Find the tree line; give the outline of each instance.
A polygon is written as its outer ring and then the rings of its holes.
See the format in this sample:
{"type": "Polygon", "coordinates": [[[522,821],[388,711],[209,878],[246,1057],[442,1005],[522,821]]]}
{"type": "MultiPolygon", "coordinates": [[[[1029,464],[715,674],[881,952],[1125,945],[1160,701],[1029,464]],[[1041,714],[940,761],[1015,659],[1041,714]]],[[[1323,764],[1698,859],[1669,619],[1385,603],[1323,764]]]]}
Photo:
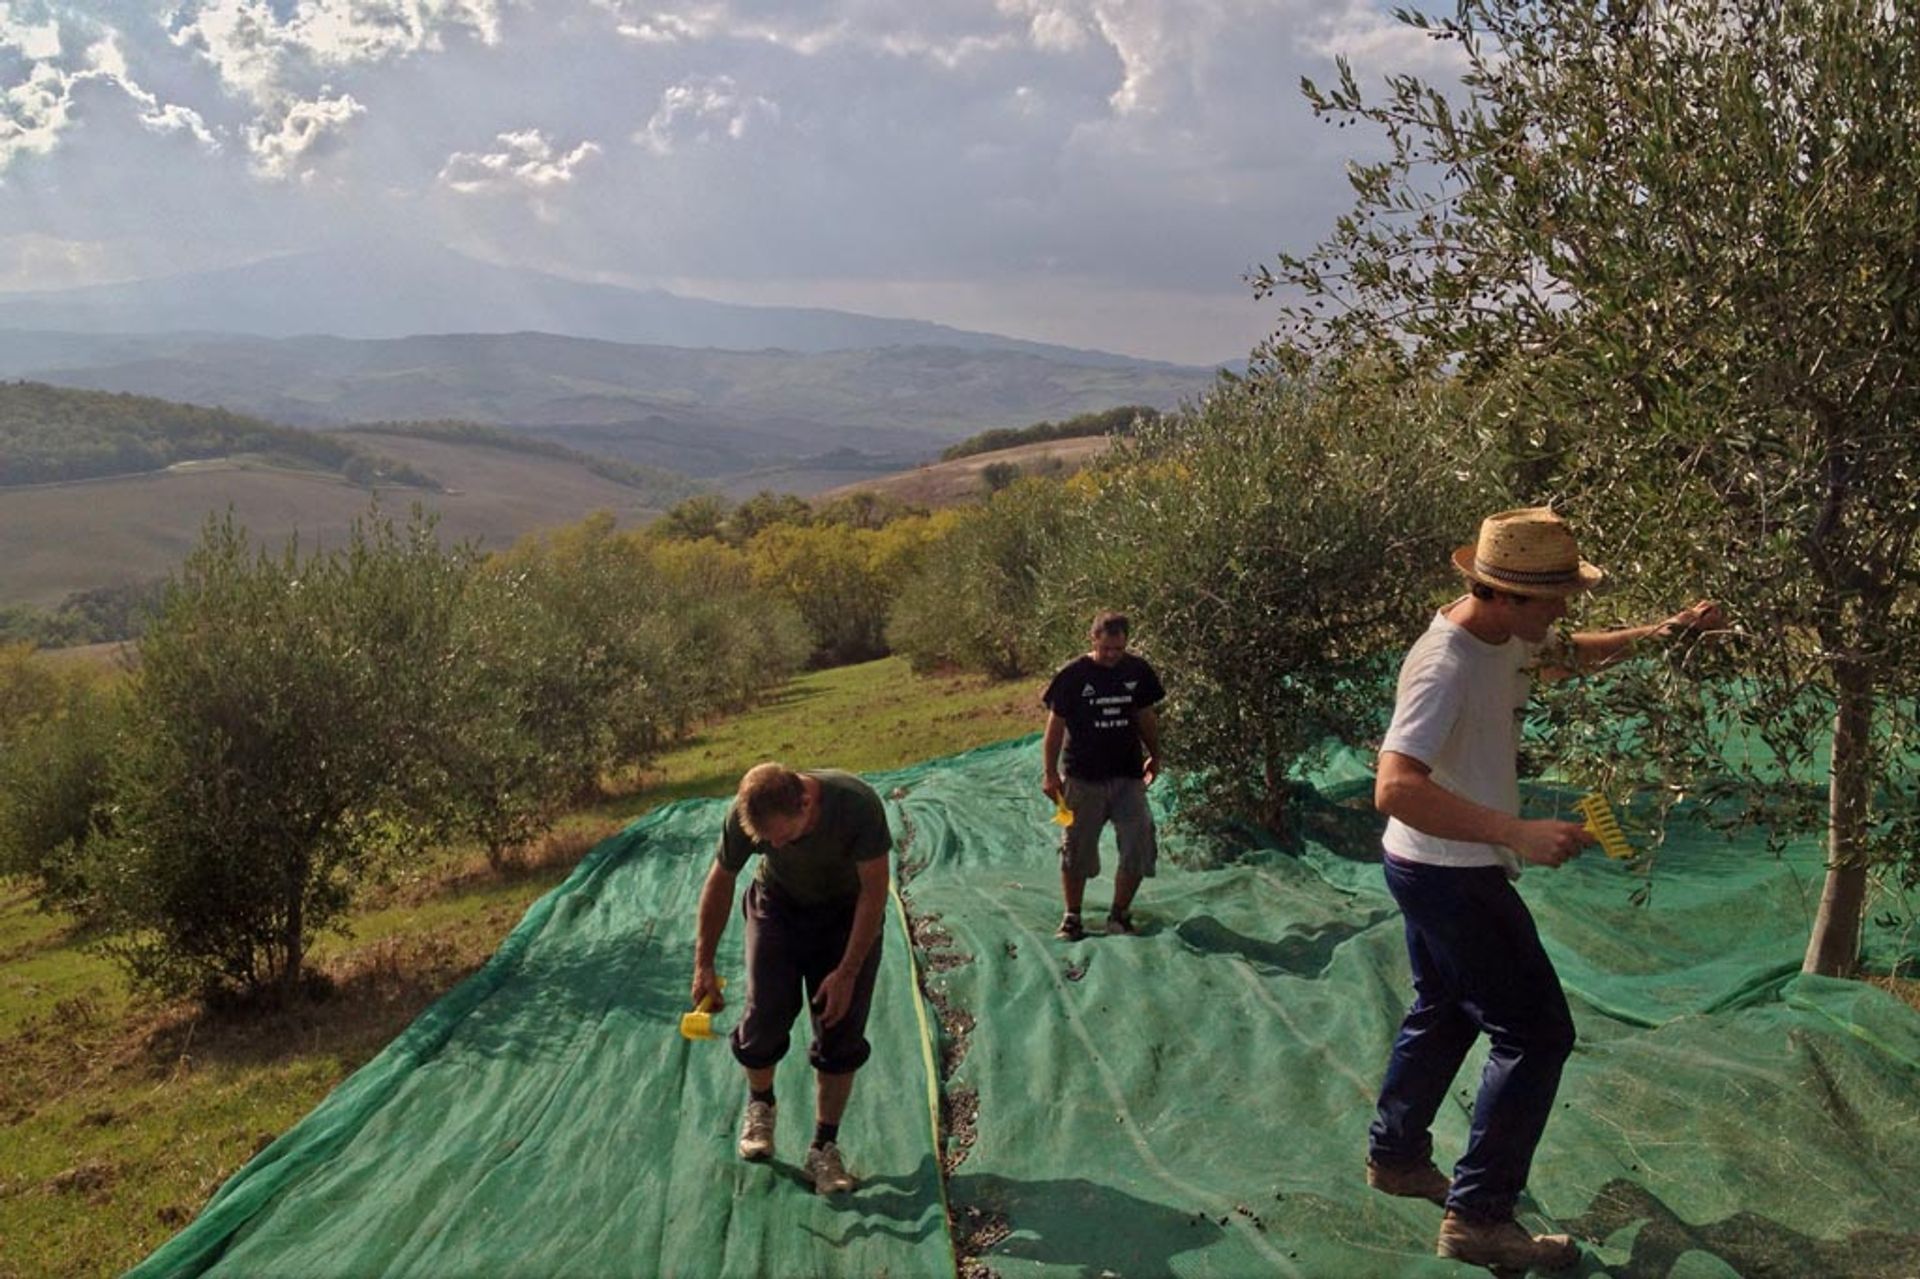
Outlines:
{"type": "Polygon", "coordinates": [[[355,447],[331,436],[283,427],[240,414],[131,394],[77,390],[18,380],[0,384],[0,487],[91,479],[155,472],[180,462],[220,458],[245,453],[340,474],[353,483],[437,488],[432,478],[407,465],[355,447]]]}
{"type": "Polygon", "coordinates": [[[339,428],[335,434],[351,437],[360,434],[390,435],[475,446],[569,462],[601,478],[637,490],[643,502],[658,509],[689,496],[698,488],[693,480],[677,472],[571,448],[556,441],[480,423],[455,419],[362,422],[339,428]]]}
{"type": "Polygon", "coordinates": [[[401,526],[374,512],[335,550],[261,547],[229,518],[213,520],[149,618],[135,668],[113,681],[62,673],[32,659],[25,644],[0,649],[0,872],[31,882],[43,903],[75,914],[140,987],[168,993],[289,995],[301,987],[311,939],[339,922],[365,884],[453,842],[477,843],[499,862],[612,776],[634,768],[705,716],[740,706],[788,677],[808,651],[804,626],[789,604],[757,588],[736,552],[618,532],[604,516],[484,559],[468,548],[444,548],[424,516],[401,526]]]}
{"type": "Polygon", "coordinates": [[[978,433],[944,449],[940,455],[940,461],[949,461],[1028,444],[1072,438],[1131,434],[1139,423],[1149,423],[1160,417],[1160,411],[1147,406],[1129,405],[1077,415],[1059,422],[1043,421],[1022,428],[997,428],[978,433]]]}

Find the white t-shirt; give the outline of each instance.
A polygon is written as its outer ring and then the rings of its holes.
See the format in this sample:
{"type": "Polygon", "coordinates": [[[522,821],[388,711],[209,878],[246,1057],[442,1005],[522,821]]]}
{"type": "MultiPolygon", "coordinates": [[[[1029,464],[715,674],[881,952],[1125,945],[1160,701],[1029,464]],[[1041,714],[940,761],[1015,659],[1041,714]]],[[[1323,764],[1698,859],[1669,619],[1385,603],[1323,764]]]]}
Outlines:
{"type": "MultiPolygon", "coordinates": [[[[1399,674],[1394,714],[1381,749],[1413,757],[1430,767],[1432,780],[1453,794],[1509,815],[1519,815],[1517,764],[1521,719],[1540,647],[1515,637],[1496,645],[1482,640],[1440,612],[1409,651],[1399,674]]],[[[1519,859],[1504,846],[1437,838],[1390,817],[1382,842],[1388,852],[1406,861],[1452,867],[1502,866],[1513,879],[1521,873],[1519,859]]]]}

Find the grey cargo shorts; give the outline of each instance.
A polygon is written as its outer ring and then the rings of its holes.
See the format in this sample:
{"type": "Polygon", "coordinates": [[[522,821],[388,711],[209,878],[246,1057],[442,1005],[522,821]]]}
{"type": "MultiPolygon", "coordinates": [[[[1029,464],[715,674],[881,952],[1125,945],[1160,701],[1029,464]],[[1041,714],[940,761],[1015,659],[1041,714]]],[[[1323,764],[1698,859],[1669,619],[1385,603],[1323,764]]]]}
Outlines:
{"type": "Polygon", "coordinates": [[[1090,781],[1068,777],[1063,780],[1067,805],[1074,814],[1074,823],[1063,830],[1060,849],[1061,869],[1076,876],[1091,878],[1100,875],[1099,843],[1101,830],[1111,822],[1115,832],[1121,871],[1142,878],[1154,877],[1158,854],[1156,830],[1146,799],[1146,782],[1140,777],[1090,781]]]}

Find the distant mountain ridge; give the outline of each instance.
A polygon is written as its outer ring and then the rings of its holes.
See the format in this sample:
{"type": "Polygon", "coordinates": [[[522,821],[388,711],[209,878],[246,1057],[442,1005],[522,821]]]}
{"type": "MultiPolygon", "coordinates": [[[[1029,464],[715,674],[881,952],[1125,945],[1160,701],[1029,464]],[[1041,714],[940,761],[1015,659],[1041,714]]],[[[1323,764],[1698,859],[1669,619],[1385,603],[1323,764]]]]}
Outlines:
{"type": "MultiPolygon", "coordinates": [[[[706,350],[615,343],[542,333],[450,334],[383,340],[314,337],[277,339],[190,334],[98,335],[27,332],[0,337],[0,375],[88,389],[129,392],[253,414],[279,423],[320,428],[358,422],[459,418],[542,436],[571,447],[715,480],[849,449],[867,459],[858,470],[896,469],[930,457],[948,443],[991,428],[1018,427],[1134,403],[1168,410],[1206,394],[1216,375],[1208,369],[1146,364],[1086,364],[1020,351],[943,347],[893,347],[819,352],[706,350]]],[[[810,472],[807,483],[822,487],[842,481],[810,472]]]]}
{"type": "Polygon", "coordinates": [[[325,334],[347,338],[392,339],[422,334],[539,332],[641,345],[810,352],[902,346],[936,346],[972,351],[1007,351],[1099,367],[1180,367],[1160,362],[967,330],[919,320],[891,319],[826,309],[741,305],[568,279],[528,269],[489,264],[440,247],[391,244],[293,254],[240,266],[60,291],[0,293],[0,329],[104,333],[200,332],[282,338],[325,334]]]}

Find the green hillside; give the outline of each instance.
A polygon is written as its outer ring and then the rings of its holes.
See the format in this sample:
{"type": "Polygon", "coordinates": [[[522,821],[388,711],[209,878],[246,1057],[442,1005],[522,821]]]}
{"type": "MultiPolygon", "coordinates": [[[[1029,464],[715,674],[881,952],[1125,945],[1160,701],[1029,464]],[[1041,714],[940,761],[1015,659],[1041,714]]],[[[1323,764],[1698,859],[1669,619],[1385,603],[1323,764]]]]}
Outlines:
{"type": "Polygon", "coordinates": [[[336,473],[354,482],[433,486],[429,476],[346,442],[223,410],[129,394],[76,390],[31,382],[0,383],[0,488],[156,472],[183,463],[249,455],[294,468],[336,473]]]}
{"type": "Polygon", "coordinates": [[[516,433],[480,423],[457,420],[430,420],[357,424],[332,434],[350,437],[370,436],[387,437],[388,452],[394,439],[417,439],[483,448],[570,463],[595,476],[634,489],[647,505],[664,508],[698,491],[698,486],[687,477],[657,466],[642,465],[571,448],[554,441],[516,433]]]}
{"type": "Polygon", "coordinates": [[[583,812],[504,871],[492,870],[477,850],[456,851],[430,871],[383,887],[352,917],[350,936],[324,938],[317,956],[335,995],[258,1021],[203,1013],[191,1004],[157,1008],[130,1000],[118,972],[64,917],[43,912],[17,887],[0,883],[0,1267],[6,1279],[73,1279],[122,1273],[194,1217],[221,1183],[382,1049],[433,1001],[479,967],[534,902],[561,882],[588,847],[630,819],[670,800],[728,794],[745,766],[770,756],[868,771],[1006,738],[1037,726],[1035,689],[967,677],[921,678],[891,659],[806,675],[756,711],[711,726],[657,761],[643,789],[583,812]]]}

